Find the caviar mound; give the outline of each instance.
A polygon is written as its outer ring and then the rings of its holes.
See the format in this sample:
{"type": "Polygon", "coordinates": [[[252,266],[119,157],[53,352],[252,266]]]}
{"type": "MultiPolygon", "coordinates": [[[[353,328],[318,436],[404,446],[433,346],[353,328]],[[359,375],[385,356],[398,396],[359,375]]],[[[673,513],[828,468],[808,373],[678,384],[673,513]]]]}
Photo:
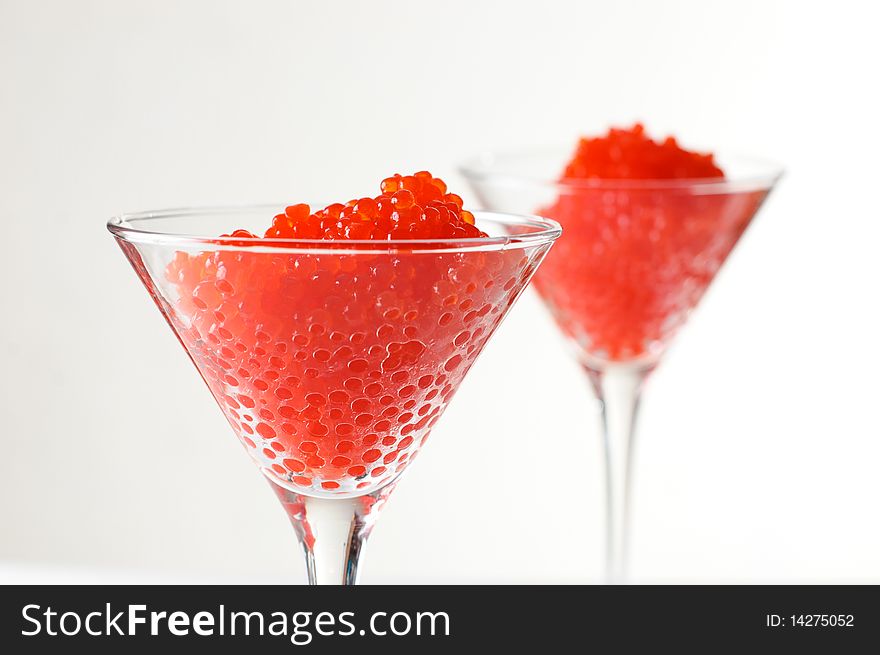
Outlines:
{"type": "Polygon", "coordinates": [[[537,212],[561,222],[565,232],[536,275],[535,284],[562,329],[590,360],[617,362],[658,358],[705,291],[749,223],[767,192],[763,191],[740,193],[697,193],[688,185],[638,185],[634,180],[724,178],[712,155],[693,153],[679,147],[672,137],[657,143],[646,136],[641,125],[626,130],[612,129],[604,136],[581,140],[560,179],[628,180],[630,184],[568,187],[552,205],[537,212]]]}
{"type": "MultiPolygon", "coordinates": [[[[164,271],[174,299],[163,309],[247,452],[273,482],[298,493],[328,497],[372,493],[398,475],[416,455],[477,355],[534,272],[546,249],[540,248],[441,251],[405,250],[299,250],[294,247],[256,252],[248,247],[177,253],[164,271]]],[[[418,205],[426,215],[434,207],[443,219],[443,235],[470,228],[469,215],[438,179],[418,176],[388,178],[374,206],[360,200],[343,206],[349,219],[364,212],[374,229],[370,238],[384,239],[397,233],[382,222],[381,204],[397,196],[398,211],[418,205]]],[[[271,229],[299,236],[316,227],[312,216],[304,206],[293,206],[271,229]]],[[[344,242],[351,229],[336,218],[336,223],[320,224],[319,238],[344,242]]],[[[437,237],[436,224],[429,223],[424,233],[437,237]]],[[[252,238],[252,234],[236,230],[230,237],[252,238]]]]}
{"type": "Polygon", "coordinates": [[[637,123],[631,129],[611,128],[606,135],[590,138],[582,138],[562,175],[562,180],[591,179],[624,179],[649,180],[723,178],[725,173],[715,164],[713,153],[698,153],[681,148],[674,137],[669,136],[662,141],[655,141],[648,136],[642,124],[637,123]]]}
{"type": "Polygon", "coordinates": [[[313,213],[308,204],[299,204],[287,207],[285,211],[275,216],[271,226],[264,234],[268,238],[313,239],[332,240],[449,239],[486,237],[487,235],[474,226],[474,214],[464,209],[461,197],[447,191],[446,183],[425,171],[408,176],[396,175],[382,181],[380,195],[372,198],[353,199],[344,204],[332,204],[313,213]]]}

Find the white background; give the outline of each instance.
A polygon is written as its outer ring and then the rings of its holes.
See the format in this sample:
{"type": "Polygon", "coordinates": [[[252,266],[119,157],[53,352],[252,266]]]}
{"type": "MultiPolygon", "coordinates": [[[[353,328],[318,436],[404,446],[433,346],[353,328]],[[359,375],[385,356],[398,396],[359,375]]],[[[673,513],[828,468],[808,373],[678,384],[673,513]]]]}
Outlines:
{"type": "MultiPolygon", "coordinates": [[[[454,163],[468,155],[491,148],[573,142],[574,136],[642,118],[657,135],[672,131],[686,143],[763,155],[786,164],[787,174],[651,382],[643,407],[636,473],[633,563],[634,579],[653,581],[880,581],[880,418],[876,410],[880,363],[878,165],[878,15],[873,3],[687,2],[88,2],[0,1],[0,308],[0,556],[2,577],[15,580],[302,581],[300,556],[284,514],[232,435],[213,401],[103,226],[118,211],[175,206],[364,195],[386,174],[428,168],[461,189],[454,163]]],[[[589,390],[535,296],[524,297],[479,360],[379,523],[366,557],[363,582],[586,582],[600,580],[602,529],[599,434],[589,390]],[[551,488],[520,485],[529,470],[549,466],[561,452],[551,488]],[[455,460],[463,447],[472,455],[464,465],[455,460]]]]}

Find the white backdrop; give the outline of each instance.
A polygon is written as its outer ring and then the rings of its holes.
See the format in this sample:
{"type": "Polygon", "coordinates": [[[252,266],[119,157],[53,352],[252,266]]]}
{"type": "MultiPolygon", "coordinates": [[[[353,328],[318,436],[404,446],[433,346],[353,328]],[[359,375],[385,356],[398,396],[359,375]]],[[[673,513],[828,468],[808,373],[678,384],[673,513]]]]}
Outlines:
{"type": "MultiPolygon", "coordinates": [[[[878,162],[877,11],[871,3],[689,2],[221,2],[0,0],[0,266],[0,401],[3,448],[0,468],[0,569],[15,580],[44,579],[263,581],[302,580],[300,557],[284,514],[240,447],[178,345],[103,226],[107,217],[125,209],[366,195],[388,173],[429,168],[461,189],[454,163],[471,153],[499,147],[573,142],[575,135],[642,118],[654,133],[673,132],[688,143],[767,156],[786,164],[788,175],[746,236],[652,381],[644,402],[636,472],[633,565],[635,579],[654,581],[880,581],[880,489],[876,370],[880,369],[878,162]]],[[[588,389],[535,296],[521,301],[483,354],[378,524],[365,563],[363,582],[580,582],[600,579],[602,542],[601,477],[598,425],[588,389]],[[570,453],[553,492],[504,483],[546,449],[570,453]],[[470,449],[469,478],[444,477],[463,445],[470,449]]]]}

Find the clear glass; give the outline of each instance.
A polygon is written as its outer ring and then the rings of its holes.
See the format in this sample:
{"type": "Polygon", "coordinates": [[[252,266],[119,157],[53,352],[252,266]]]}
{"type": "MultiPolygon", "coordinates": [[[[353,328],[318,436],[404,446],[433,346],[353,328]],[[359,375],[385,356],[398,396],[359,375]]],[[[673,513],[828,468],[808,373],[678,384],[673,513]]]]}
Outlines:
{"type": "Polygon", "coordinates": [[[609,581],[623,581],[626,573],[628,507],[635,425],[640,396],[645,380],[656,367],[674,335],[685,322],[781,174],[779,167],[753,158],[717,156],[726,177],[718,179],[630,180],[558,180],[572,150],[552,148],[482,156],[460,167],[484,207],[494,210],[533,214],[553,218],[566,230],[534,279],[536,287],[587,374],[602,406],[606,480],[607,548],[607,574],[609,581]]]}
{"type": "Polygon", "coordinates": [[[210,390],[242,445],[271,485],[287,513],[306,558],[310,584],[356,584],[361,553],[378,514],[401,475],[421,448],[474,360],[529,281],[561,229],[551,220],[476,212],[477,225],[490,237],[439,241],[326,241],[216,236],[241,228],[260,233],[283,205],[173,210],[124,215],[109,221],[108,227],[210,390]]]}

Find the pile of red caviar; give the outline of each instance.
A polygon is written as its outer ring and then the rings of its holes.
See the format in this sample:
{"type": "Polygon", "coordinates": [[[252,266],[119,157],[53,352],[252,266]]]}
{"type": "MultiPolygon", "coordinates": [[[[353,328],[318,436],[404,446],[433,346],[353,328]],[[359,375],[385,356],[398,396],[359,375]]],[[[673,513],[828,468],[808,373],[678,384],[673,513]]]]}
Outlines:
{"type": "MultiPolygon", "coordinates": [[[[248,452],[269,477],[285,488],[299,493],[327,495],[370,493],[396,476],[415,455],[484,344],[530,278],[542,256],[544,247],[446,250],[366,249],[360,252],[287,248],[252,250],[246,241],[239,248],[177,253],[165,272],[168,287],[153,293],[248,452]]],[[[265,236],[272,238],[298,237],[334,240],[480,236],[471,216],[437,178],[422,173],[385,179],[380,197],[331,206],[313,214],[303,205],[295,205],[277,217],[265,236]]],[[[233,237],[251,237],[249,232],[235,231],[233,237]]],[[[137,268],[136,253],[128,254],[137,268]]]]}
{"type": "Polygon", "coordinates": [[[703,294],[765,197],[765,191],[729,193],[722,188],[701,188],[692,180],[723,180],[724,173],[711,154],[694,153],[679,146],[674,137],[653,141],[639,123],[629,129],[612,129],[602,136],[581,139],[560,180],[569,183],[553,204],[537,211],[562,223],[565,232],[536,275],[536,285],[565,333],[577,343],[588,362],[621,361],[657,358],[703,294]]]}
{"type": "Polygon", "coordinates": [[[605,136],[581,139],[572,158],[565,167],[562,179],[618,179],[641,180],[723,178],[725,173],[715,163],[713,154],[692,152],[681,148],[673,136],[668,136],[662,141],[654,141],[647,134],[642,124],[637,123],[630,129],[611,128],[605,136]]]}
{"type": "Polygon", "coordinates": [[[463,209],[463,200],[456,194],[447,192],[447,186],[442,179],[434,177],[426,170],[408,176],[396,175],[381,181],[381,195],[351,200],[345,204],[332,204],[313,213],[308,204],[298,204],[287,207],[285,211],[275,216],[272,225],[265,233],[266,238],[313,239],[333,240],[448,239],[486,237],[485,233],[475,227],[473,213],[463,209]]]}

